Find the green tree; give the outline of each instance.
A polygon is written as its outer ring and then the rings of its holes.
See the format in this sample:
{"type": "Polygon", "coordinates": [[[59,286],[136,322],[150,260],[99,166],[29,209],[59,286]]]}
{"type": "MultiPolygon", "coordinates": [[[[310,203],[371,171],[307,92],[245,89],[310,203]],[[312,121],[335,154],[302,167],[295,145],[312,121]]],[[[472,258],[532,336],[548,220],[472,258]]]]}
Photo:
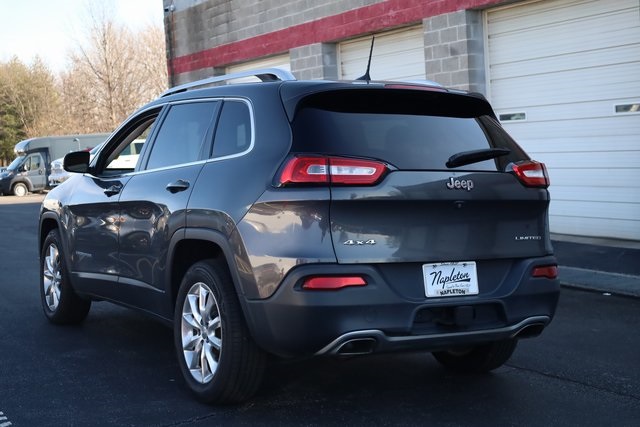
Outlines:
{"type": "Polygon", "coordinates": [[[32,64],[28,66],[16,58],[4,63],[0,63],[0,158],[3,163],[10,161],[15,155],[13,149],[16,143],[25,138],[55,133],[61,129],[60,116],[60,98],[54,76],[40,58],[36,57],[32,64]]]}

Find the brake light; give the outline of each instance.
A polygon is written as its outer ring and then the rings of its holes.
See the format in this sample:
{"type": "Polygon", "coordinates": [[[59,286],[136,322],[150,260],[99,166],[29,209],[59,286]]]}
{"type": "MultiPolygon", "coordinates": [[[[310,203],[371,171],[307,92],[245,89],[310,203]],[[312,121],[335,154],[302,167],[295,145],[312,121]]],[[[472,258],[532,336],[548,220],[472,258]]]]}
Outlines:
{"type": "Polygon", "coordinates": [[[321,276],[319,277],[312,277],[305,279],[302,288],[308,290],[339,290],[348,287],[358,287],[367,285],[366,281],[361,276],[321,276]]]}
{"type": "Polygon", "coordinates": [[[305,156],[297,156],[290,159],[283,169],[279,180],[281,185],[298,184],[322,184],[329,183],[340,185],[373,185],[377,183],[384,173],[388,170],[386,165],[381,162],[370,160],[335,157],[305,156]]]}
{"type": "Polygon", "coordinates": [[[422,84],[398,83],[400,84],[386,84],[384,88],[395,89],[402,89],[419,90],[435,92],[447,92],[447,89],[429,84],[428,83],[422,84]]]}
{"type": "Polygon", "coordinates": [[[557,265],[550,265],[544,266],[535,267],[532,272],[532,276],[537,278],[543,277],[551,279],[556,279],[558,275],[558,269],[557,265]]]}
{"type": "Polygon", "coordinates": [[[540,187],[547,188],[550,184],[549,178],[544,164],[536,161],[525,161],[512,164],[511,165],[512,170],[518,178],[525,186],[532,187],[540,187]]]}

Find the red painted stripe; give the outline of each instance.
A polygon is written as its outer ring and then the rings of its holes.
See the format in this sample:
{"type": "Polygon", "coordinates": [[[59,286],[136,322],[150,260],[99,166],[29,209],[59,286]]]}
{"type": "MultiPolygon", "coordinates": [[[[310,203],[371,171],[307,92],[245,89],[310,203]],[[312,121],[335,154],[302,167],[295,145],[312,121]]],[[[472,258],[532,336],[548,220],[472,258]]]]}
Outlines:
{"type": "Polygon", "coordinates": [[[175,58],[172,62],[174,75],[204,68],[213,67],[284,52],[292,48],[320,42],[332,42],[363,34],[369,33],[400,25],[418,22],[427,17],[499,3],[504,0],[389,0],[379,3],[272,32],[175,58]]]}

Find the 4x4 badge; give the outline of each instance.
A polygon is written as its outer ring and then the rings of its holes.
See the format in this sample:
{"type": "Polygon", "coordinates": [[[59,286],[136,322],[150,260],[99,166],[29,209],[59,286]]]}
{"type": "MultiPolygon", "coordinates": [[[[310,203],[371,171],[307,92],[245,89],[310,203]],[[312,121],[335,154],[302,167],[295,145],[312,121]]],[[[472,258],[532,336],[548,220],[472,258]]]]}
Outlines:
{"type": "Polygon", "coordinates": [[[474,184],[472,180],[468,179],[469,180],[461,180],[455,179],[453,177],[449,178],[449,182],[446,183],[447,188],[450,189],[464,189],[468,191],[470,191],[474,188],[474,184]]]}
{"type": "Polygon", "coordinates": [[[347,240],[342,244],[351,246],[356,245],[374,245],[376,244],[375,240],[371,239],[365,241],[363,240],[347,240]]]}

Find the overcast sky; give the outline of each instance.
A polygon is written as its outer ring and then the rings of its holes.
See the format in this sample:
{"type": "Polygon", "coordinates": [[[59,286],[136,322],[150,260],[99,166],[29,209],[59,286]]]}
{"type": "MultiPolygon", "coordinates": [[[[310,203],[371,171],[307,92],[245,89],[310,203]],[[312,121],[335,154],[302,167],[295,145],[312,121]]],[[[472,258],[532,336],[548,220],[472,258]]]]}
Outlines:
{"type": "Polygon", "coordinates": [[[0,61],[5,62],[15,55],[28,65],[38,54],[55,73],[65,68],[67,51],[77,45],[77,40],[83,36],[86,27],[82,22],[87,15],[87,1],[103,2],[107,1],[111,2],[116,13],[116,19],[134,29],[154,22],[162,26],[163,14],[163,0],[0,0],[0,15],[2,19],[0,26],[0,61]]]}

